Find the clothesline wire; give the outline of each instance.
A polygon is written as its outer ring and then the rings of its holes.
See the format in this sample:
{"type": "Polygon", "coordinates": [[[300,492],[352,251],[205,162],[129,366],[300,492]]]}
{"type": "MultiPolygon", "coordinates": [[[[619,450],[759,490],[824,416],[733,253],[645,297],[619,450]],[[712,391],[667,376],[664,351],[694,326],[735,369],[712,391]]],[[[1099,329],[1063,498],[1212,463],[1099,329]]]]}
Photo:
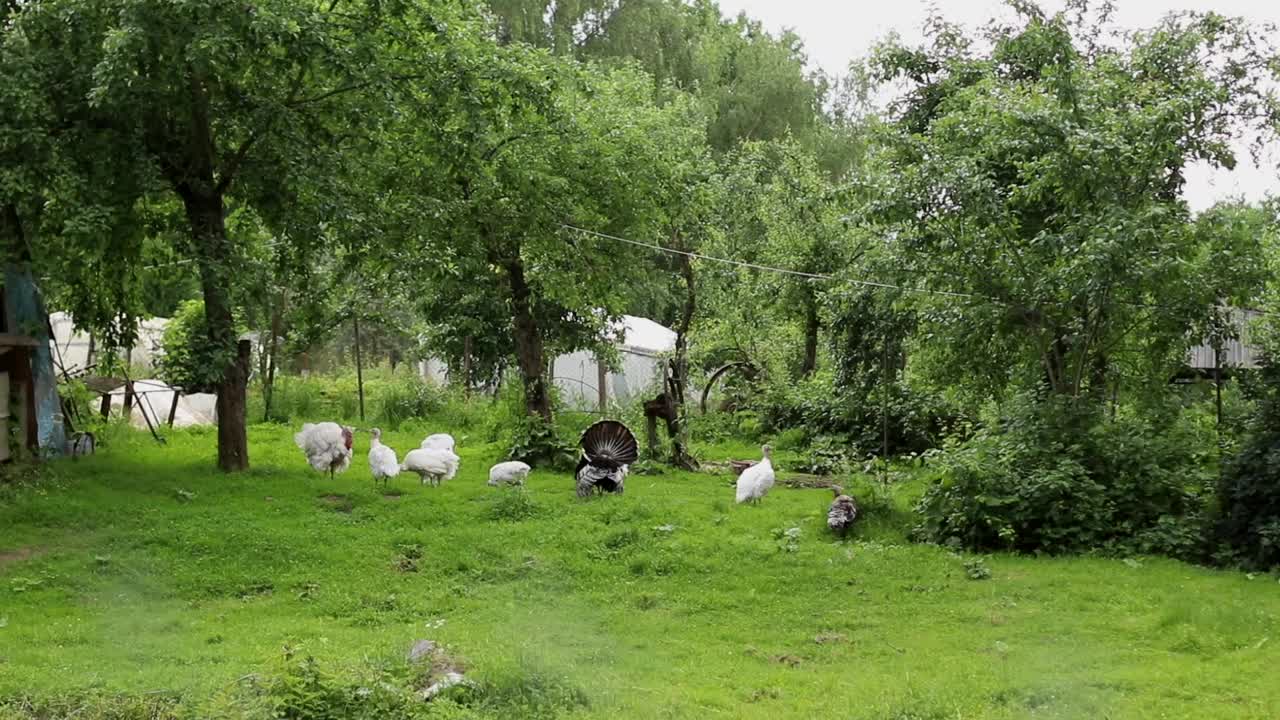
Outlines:
{"type": "MultiPolygon", "coordinates": [[[[815,280],[834,281],[840,279],[833,275],[799,271],[745,261],[708,255],[666,247],[660,244],[629,239],[560,222],[560,228],[670,254],[734,266],[815,280]]],[[[991,296],[971,293],[905,286],[876,281],[845,278],[846,282],[865,287],[985,301],[1007,307],[1014,307],[1015,303],[991,296]]],[[[1119,304],[1150,309],[1169,309],[1175,306],[1120,300],[1119,304]]],[[[1251,308],[1241,308],[1249,312],[1264,316],[1274,316],[1278,313],[1251,308]]],[[[1070,304],[1065,301],[1046,301],[1045,304],[1060,305],[1070,304]]]]}
{"type": "MultiPolygon", "coordinates": [[[[684,251],[666,247],[659,244],[634,240],[562,223],[561,227],[567,229],[599,237],[659,251],[701,260],[775,273],[801,277],[814,280],[838,280],[835,276],[828,274],[806,272],[738,260],[707,255],[689,251],[684,251]]],[[[861,286],[940,295],[946,296],[989,300],[995,302],[1001,302],[997,299],[972,293],[968,293],[907,287],[893,284],[867,280],[847,279],[847,281],[861,286]]]]}

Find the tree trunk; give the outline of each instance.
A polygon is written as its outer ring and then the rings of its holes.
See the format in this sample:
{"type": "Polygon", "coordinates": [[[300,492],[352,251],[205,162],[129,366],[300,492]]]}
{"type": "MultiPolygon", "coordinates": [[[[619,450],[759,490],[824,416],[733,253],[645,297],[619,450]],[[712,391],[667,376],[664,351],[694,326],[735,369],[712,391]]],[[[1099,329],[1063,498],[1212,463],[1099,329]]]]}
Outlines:
{"type": "Polygon", "coordinates": [[[506,263],[507,274],[511,286],[515,347],[523,384],[527,414],[539,416],[549,424],[553,419],[550,397],[547,388],[543,344],[533,312],[531,292],[524,275],[523,261],[518,256],[506,263]]]}
{"type": "Polygon", "coordinates": [[[671,463],[675,466],[690,469],[696,468],[697,463],[688,452],[687,408],[685,394],[688,384],[688,336],[696,310],[696,280],[691,261],[688,255],[680,255],[680,268],[685,287],[685,300],[676,330],[675,350],[667,394],[672,404],[668,428],[672,443],[671,463]]]}
{"type": "Polygon", "coordinates": [[[1043,361],[1047,386],[1052,394],[1062,396],[1068,396],[1072,394],[1073,384],[1068,376],[1069,372],[1067,359],[1068,353],[1068,343],[1061,333],[1058,333],[1043,357],[1043,361]]]}
{"type": "Polygon", "coordinates": [[[284,293],[280,293],[272,310],[270,329],[271,336],[268,348],[268,357],[267,370],[264,376],[263,392],[264,396],[264,422],[270,421],[274,389],[275,372],[277,363],[278,339],[282,331],[283,319],[284,293]]]}
{"type": "Polygon", "coordinates": [[[811,290],[806,294],[805,305],[805,331],[804,354],[801,370],[801,376],[805,378],[811,377],[816,370],[820,323],[817,301],[811,290]]]}
{"type": "Polygon", "coordinates": [[[247,470],[249,466],[245,411],[250,349],[248,342],[237,343],[229,292],[232,270],[228,263],[232,256],[231,244],[226,235],[223,197],[217,190],[201,191],[189,186],[179,186],[178,191],[183,200],[191,231],[198,264],[209,337],[212,346],[225,350],[227,359],[217,386],[218,468],[230,472],[247,470]]]}

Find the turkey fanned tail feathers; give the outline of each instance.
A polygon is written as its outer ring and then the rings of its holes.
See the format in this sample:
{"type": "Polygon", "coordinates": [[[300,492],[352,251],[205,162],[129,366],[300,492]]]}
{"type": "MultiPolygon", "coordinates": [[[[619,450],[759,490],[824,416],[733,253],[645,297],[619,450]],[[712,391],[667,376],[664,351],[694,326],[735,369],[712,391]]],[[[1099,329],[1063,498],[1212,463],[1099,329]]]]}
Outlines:
{"type": "Polygon", "coordinates": [[[638,444],[632,432],[621,422],[610,420],[602,420],[595,423],[584,432],[580,442],[583,452],[575,472],[577,495],[585,498],[595,492],[622,493],[629,465],[638,459],[638,444]]]}

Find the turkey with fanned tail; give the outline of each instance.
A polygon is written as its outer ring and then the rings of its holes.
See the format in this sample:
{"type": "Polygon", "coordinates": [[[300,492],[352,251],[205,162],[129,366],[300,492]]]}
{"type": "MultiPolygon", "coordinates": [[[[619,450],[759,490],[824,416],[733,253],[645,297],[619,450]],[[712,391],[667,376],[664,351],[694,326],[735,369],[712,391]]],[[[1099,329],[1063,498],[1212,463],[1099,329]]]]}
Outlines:
{"type": "Polygon", "coordinates": [[[575,473],[577,496],[586,497],[594,493],[622,493],[629,465],[638,459],[638,444],[632,432],[621,422],[610,420],[601,420],[587,428],[580,441],[583,454],[577,465],[575,473]]]}

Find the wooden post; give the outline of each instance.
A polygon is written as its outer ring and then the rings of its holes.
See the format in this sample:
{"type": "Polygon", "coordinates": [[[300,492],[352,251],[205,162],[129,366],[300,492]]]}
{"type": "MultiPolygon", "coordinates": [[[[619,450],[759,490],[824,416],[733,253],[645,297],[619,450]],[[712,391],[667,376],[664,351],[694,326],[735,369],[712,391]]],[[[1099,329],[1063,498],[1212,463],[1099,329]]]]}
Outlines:
{"type": "Polygon", "coordinates": [[[101,414],[104,420],[109,419],[109,415],[111,404],[111,394],[108,392],[102,394],[100,409],[101,414]]]}
{"type": "Polygon", "coordinates": [[[173,398],[168,415],[167,422],[168,427],[172,428],[175,420],[180,394],[180,389],[176,387],[173,387],[173,398]]]}
{"type": "Polygon", "coordinates": [[[263,386],[264,402],[264,422],[270,421],[274,390],[274,385],[276,366],[276,358],[278,350],[278,339],[282,332],[284,296],[282,292],[273,306],[270,332],[271,336],[268,348],[268,363],[263,386]]]}
{"type": "Polygon", "coordinates": [[[132,380],[126,379],[124,396],[123,401],[123,407],[124,417],[128,420],[131,416],[131,412],[134,399],[134,386],[132,380]]]}
{"type": "Polygon", "coordinates": [[[608,390],[607,386],[608,370],[603,357],[597,355],[596,359],[597,365],[598,401],[598,409],[601,414],[606,413],[608,408],[608,390]]]}
{"type": "Polygon", "coordinates": [[[353,316],[355,349],[355,358],[356,362],[360,420],[364,423],[365,417],[365,405],[362,370],[362,362],[360,344],[360,334],[358,316],[353,316]]]}

